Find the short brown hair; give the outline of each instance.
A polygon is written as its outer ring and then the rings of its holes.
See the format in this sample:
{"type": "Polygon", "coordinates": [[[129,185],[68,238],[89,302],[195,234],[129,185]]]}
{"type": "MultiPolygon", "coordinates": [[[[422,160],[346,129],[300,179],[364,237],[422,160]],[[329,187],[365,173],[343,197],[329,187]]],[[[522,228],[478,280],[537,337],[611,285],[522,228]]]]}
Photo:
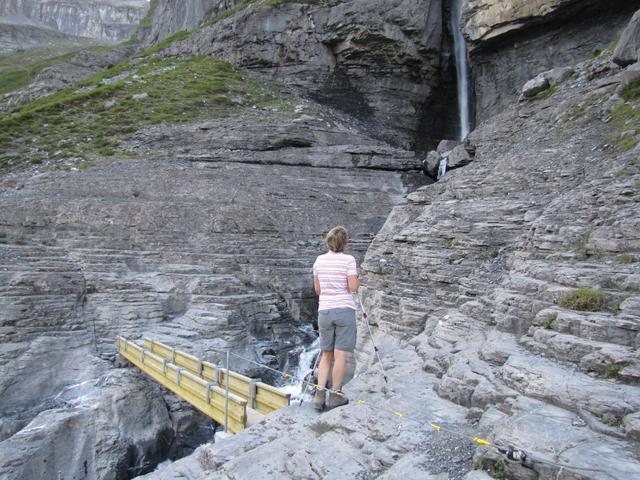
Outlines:
{"type": "Polygon", "coordinates": [[[348,238],[348,232],[346,228],[340,225],[331,229],[327,234],[325,238],[325,242],[328,248],[333,252],[338,253],[343,252],[347,244],[348,238]]]}

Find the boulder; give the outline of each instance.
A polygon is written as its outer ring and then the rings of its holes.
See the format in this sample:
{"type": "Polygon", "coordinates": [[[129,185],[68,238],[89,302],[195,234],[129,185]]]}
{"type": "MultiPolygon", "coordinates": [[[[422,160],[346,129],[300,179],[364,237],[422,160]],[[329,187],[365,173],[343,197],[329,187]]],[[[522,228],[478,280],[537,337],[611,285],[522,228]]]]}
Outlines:
{"type": "Polygon", "coordinates": [[[473,160],[471,156],[467,150],[463,145],[458,145],[449,153],[448,160],[448,168],[451,169],[460,167],[464,166],[468,164],[473,160]]]}
{"type": "Polygon", "coordinates": [[[624,417],[623,422],[627,437],[640,442],[640,412],[635,412],[637,413],[630,414],[624,417]]]}
{"type": "Polygon", "coordinates": [[[627,27],[626,27],[621,36],[617,46],[614,52],[613,61],[620,66],[625,66],[637,62],[640,58],[639,54],[640,48],[640,9],[633,16],[627,27]]]}
{"type": "Polygon", "coordinates": [[[456,140],[449,140],[445,139],[440,141],[437,147],[437,153],[443,155],[448,152],[449,152],[454,149],[454,148],[460,144],[460,142],[456,140]]]}
{"type": "Polygon", "coordinates": [[[548,89],[551,85],[547,77],[543,74],[540,74],[532,79],[526,82],[522,89],[521,98],[530,98],[534,97],[538,94],[548,89]]]}
{"type": "Polygon", "coordinates": [[[621,74],[622,79],[621,82],[621,87],[623,88],[631,84],[640,80],[640,62],[636,62],[625,69],[621,74]]]}
{"type": "Polygon", "coordinates": [[[442,158],[438,152],[434,151],[430,151],[427,156],[427,157],[424,161],[424,168],[427,174],[432,177],[436,178],[441,158],[442,158]]]}
{"type": "Polygon", "coordinates": [[[571,77],[575,71],[574,68],[565,66],[566,67],[559,67],[555,68],[543,73],[544,77],[549,81],[550,85],[556,85],[561,83],[565,81],[571,77]]]}

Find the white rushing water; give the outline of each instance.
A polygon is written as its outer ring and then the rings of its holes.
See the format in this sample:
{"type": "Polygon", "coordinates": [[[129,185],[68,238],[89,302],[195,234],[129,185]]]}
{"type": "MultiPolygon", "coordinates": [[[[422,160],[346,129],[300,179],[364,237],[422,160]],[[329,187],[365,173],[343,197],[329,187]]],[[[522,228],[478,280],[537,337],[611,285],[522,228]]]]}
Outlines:
{"type": "MultiPolygon", "coordinates": [[[[303,384],[306,376],[313,371],[315,358],[320,353],[320,343],[318,338],[302,352],[300,353],[298,366],[291,384],[281,387],[284,391],[291,394],[291,402],[292,404],[302,399],[305,388],[303,384]]],[[[309,388],[305,400],[310,400],[313,389],[309,388]]]]}
{"type": "Polygon", "coordinates": [[[457,87],[458,105],[460,121],[460,140],[462,140],[470,133],[470,106],[469,83],[470,75],[467,54],[466,42],[462,32],[460,23],[462,11],[462,4],[463,0],[452,0],[452,7],[450,25],[453,37],[455,54],[457,82],[457,87]]]}

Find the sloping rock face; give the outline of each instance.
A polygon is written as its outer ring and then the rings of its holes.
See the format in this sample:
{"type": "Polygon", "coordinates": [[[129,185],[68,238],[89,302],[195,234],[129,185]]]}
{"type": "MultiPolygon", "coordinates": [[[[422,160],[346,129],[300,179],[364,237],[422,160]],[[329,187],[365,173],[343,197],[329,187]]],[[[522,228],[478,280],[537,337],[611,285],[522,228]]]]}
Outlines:
{"type": "Polygon", "coordinates": [[[34,75],[30,83],[25,87],[6,93],[0,97],[0,112],[9,112],[28,102],[70,86],[122,61],[135,51],[132,46],[117,46],[105,51],[89,48],[85,50],[81,50],[74,54],[67,60],[63,60],[48,67],[34,75]]]}
{"type": "MultiPolygon", "coordinates": [[[[424,181],[412,152],[395,149],[360,133],[339,116],[300,99],[296,109],[288,113],[269,110],[198,123],[150,127],[135,134],[130,143],[145,159],[107,160],[67,171],[36,173],[31,169],[6,175],[2,179],[2,288],[0,322],[2,333],[0,390],[3,394],[0,477],[10,479],[46,478],[57,468],[63,477],[126,478],[148,471],[174,450],[184,428],[211,425],[198,416],[187,417],[138,373],[112,370],[115,335],[136,339],[147,335],[216,362],[228,348],[247,358],[280,368],[291,368],[290,360],[313,336],[311,321],[316,305],[310,279],[310,267],[316,255],[323,252],[322,234],[338,222],[349,226],[352,239],[349,250],[360,259],[389,212],[411,185],[424,181]],[[76,439],[61,450],[50,447],[63,435],[76,439]]],[[[230,368],[270,378],[266,372],[234,360],[230,368]]]]}
{"type": "MultiPolygon", "coordinates": [[[[635,419],[640,406],[639,369],[640,313],[637,308],[640,290],[638,206],[640,199],[638,161],[640,150],[618,145],[621,133],[637,121],[621,112],[639,108],[637,98],[626,103],[615,93],[625,75],[605,57],[577,65],[576,74],[543,99],[526,100],[484,123],[469,138],[476,148],[475,161],[468,166],[448,173],[444,180],[410,195],[407,204],[396,208],[368,251],[364,268],[368,314],[390,334],[411,339],[424,361],[424,368],[440,377],[437,393],[480,414],[482,426],[493,429],[493,439],[501,445],[513,444],[558,464],[580,467],[572,473],[549,464],[533,465],[540,478],[627,478],[640,472],[635,419]],[[601,298],[599,305],[584,308],[568,301],[566,294],[601,298]]],[[[509,463],[509,470],[515,478],[538,478],[530,470],[509,463]]],[[[624,133],[634,140],[629,145],[637,145],[637,131],[624,133]]]]}
{"type": "Polygon", "coordinates": [[[145,15],[149,5],[148,0],[110,0],[86,2],[75,0],[68,1],[46,0],[1,0],[0,5],[0,17],[5,17],[8,22],[13,17],[24,17],[45,26],[74,36],[87,37],[112,42],[126,40],[134,34],[140,22],[145,15]]]}
{"type": "Polygon", "coordinates": [[[464,32],[469,42],[469,52],[476,97],[476,121],[480,122],[502,111],[517,97],[523,85],[536,74],[544,70],[577,62],[591,56],[596,49],[602,50],[610,43],[617,41],[633,12],[640,7],[640,1],[598,1],[578,2],[571,0],[502,1],[484,0],[470,0],[465,3],[463,16],[464,32]]]}
{"type": "Polygon", "coordinates": [[[193,30],[205,21],[236,6],[241,0],[185,0],[178,3],[166,0],[155,0],[151,5],[148,14],[148,24],[142,25],[138,34],[143,45],[150,46],[180,30],[193,30]]]}
{"type": "Polygon", "coordinates": [[[381,388],[381,372],[376,368],[362,374],[349,384],[350,405],[320,414],[312,409],[310,402],[285,408],[268,416],[264,421],[243,433],[200,448],[190,456],[155,472],[142,477],[146,480],[168,480],[177,478],[198,479],[265,478],[294,478],[319,479],[332,477],[349,479],[376,478],[391,480],[401,478],[436,480],[459,480],[471,469],[472,445],[460,443],[456,437],[434,431],[428,422],[437,422],[466,435],[471,433],[465,417],[465,409],[438,397],[430,386],[433,378],[421,371],[421,361],[415,352],[399,349],[397,343],[387,343],[381,351],[394,351],[393,358],[385,356],[384,364],[391,383],[387,390],[381,388]]]}
{"type": "MultiPolygon", "coordinates": [[[[286,2],[275,6],[253,3],[233,15],[201,28],[184,41],[174,43],[167,54],[205,54],[224,59],[301,88],[318,99],[342,110],[364,122],[372,134],[390,144],[401,147],[432,145],[440,138],[450,132],[443,132],[439,125],[452,123],[448,120],[438,123],[438,132],[432,121],[420,121],[432,118],[435,112],[455,112],[455,105],[443,105],[442,82],[451,75],[450,60],[443,50],[443,45],[447,45],[443,35],[443,6],[440,0],[378,0],[349,2],[321,2],[317,5],[304,5],[286,2]]],[[[451,79],[451,91],[455,91],[455,80],[451,79]]]]}
{"type": "Polygon", "coordinates": [[[144,479],[203,478],[323,478],[334,474],[349,478],[490,478],[480,474],[468,474],[471,439],[477,435],[500,447],[513,446],[526,452],[526,462],[510,461],[492,448],[479,447],[473,463],[498,478],[531,479],[629,479],[640,475],[638,448],[640,305],[640,236],[638,209],[640,198],[639,132],[627,130],[637,117],[638,97],[626,101],[617,93],[626,73],[613,65],[608,55],[576,65],[574,76],[558,84],[546,97],[523,101],[481,125],[468,139],[476,151],[473,163],[447,173],[443,180],[410,193],[406,203],[396,207],[368,250],[363,267],[363,296],[383,362],[376,363],[367,327],[360,323],[358,350],[360,373],[345,389],[351,404],[319,415],[306,406],[291,406],[242,434],[208,447],[144,479]],[[569,302],[569,298],[598,298],[589,308],[569,302]],[[632,137],[634,148],[618,141],[632,137]],[[436,436],[432,423],[446,428],[436,436]],[[448,462],[438,462],[438,454],[450,457],[448,462]]]}
{"type": "Polygon", "coordinates": [[[4,53],[12,51],[36,48],[44,48],[67,43],[72,44],[78,42],[78,39],[50,29],[27,25],[18,25],[2,23],[2,19],[0,17],[0,53],[4,53]]]}
{"type": "Polygon", "coordinates": [[[628,26],[625,29],[622,35],[614,53],[614,61],[618,64],[624,66],[632,64],[636,62],[640,59],[639,53],[640,49],[640,9],[634,15],[628,26]]]}

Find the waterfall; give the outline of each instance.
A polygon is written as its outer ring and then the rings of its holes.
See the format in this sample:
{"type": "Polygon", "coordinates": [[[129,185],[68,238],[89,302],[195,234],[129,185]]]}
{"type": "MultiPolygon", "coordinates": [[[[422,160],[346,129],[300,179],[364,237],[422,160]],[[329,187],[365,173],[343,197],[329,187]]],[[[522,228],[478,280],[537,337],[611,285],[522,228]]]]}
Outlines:
{"type": "MultiPolygon", "coordinates": [[[[303,396],[306,384],[304,382],[307,376],[312,373],[316,358],[320,353],[320,342],[318,338],[309,346],[300,353],[297,371],[294,373],[294,378],[290,384],[280,388],[291,394],[291,403],[299,401],[303,396]]],[[[307,398],[304,400],[309,400],[314,390],[310,386],[307,390],[307,398]]]]}
{"type": "Polygon", "coordinates": [[[470,133],[470,111],[469,78],[470,78],[466,44],[460,23],[462,12],[462,5],[464,0],[452,0],[452,9],[450,17],[450,25],[453,37],[455,54],[457,83],[457,90],[458,104],[460,123],[460,140],[462,140],[470,133]]]}

